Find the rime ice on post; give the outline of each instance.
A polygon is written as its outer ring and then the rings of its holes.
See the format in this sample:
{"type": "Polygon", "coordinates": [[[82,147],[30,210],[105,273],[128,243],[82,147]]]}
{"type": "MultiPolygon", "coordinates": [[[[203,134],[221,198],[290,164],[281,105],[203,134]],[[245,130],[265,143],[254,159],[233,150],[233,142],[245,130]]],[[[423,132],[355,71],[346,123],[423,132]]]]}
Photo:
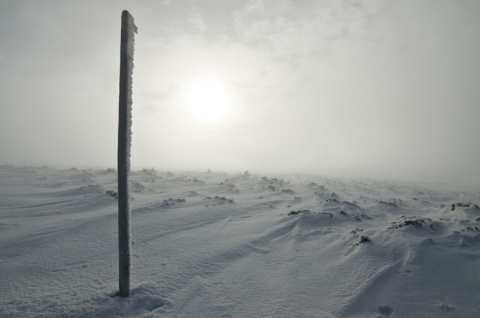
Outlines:
{"type": "Polygon", "coordinates": [[[134,35],[137,31],[133,17],[125,9],[122,13],[121,36],[120,71],[119,115],[118,138],[118,155],[117,159],[118,171],[118,221],[119,243],[119,296],[124,297],[129,296],[130,292],[131,247],[130,228],[130,196],[129,185],[130,163],[132,112],[132,85],[134,42],[134,35]]]}

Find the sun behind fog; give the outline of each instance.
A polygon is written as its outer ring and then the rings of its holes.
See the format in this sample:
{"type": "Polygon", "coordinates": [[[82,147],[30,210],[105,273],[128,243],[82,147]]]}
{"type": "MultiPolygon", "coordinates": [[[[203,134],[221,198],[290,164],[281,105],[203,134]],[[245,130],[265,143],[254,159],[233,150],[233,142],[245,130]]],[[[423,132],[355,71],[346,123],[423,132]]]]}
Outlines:
{"type": "Polygon", "coordinates": [[[230,97],[226,85],[220,80],[211,76],[203,76],[192,80],[187,88],[186,97],[186,104],[188,113],[196,120],[207,122],[220,122],[226,119],[230,114],[230,97]]]}

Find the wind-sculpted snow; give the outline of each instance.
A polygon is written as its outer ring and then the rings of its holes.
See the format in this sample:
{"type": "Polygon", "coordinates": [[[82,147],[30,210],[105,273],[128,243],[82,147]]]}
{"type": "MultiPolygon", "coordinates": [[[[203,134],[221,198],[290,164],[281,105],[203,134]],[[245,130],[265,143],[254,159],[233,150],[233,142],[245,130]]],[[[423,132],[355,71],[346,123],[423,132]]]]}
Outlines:
{"type": "Polygon", "coordinates": [[[131,173],[132,201],[132,292],[128,298],[118,298],[117,245],[117,187],[115,170],[83,170],[1,166],[0,171],[0,300],[0,317],[475,317],[480,316],[479,294],[480,276],[480,193],[472,189],[433,185],[419,185],[369,180],[347,180],[298,175],[267,176],[248,173],[231,174],[208,172],[173,172],[145,169],[131,173]]]}

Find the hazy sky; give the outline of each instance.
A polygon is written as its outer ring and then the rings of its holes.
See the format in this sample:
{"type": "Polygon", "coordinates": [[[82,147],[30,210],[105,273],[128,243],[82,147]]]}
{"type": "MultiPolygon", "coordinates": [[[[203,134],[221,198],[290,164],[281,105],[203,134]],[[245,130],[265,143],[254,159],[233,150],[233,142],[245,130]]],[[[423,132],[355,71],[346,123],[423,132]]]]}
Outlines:
{"type": "Polygon", "coordinates": [[[116,166],[119,58],[121,10],[126,9],[134,16],[138,31],[135,48],[132,165],[136,168],[233,170],[303,172],[332,175],[359,176],[480,184],[480,0],[352,0],[230,1],[226,0],[114,1],[44,1],[0,0],[0,164],[82,166],[116,166]]]}

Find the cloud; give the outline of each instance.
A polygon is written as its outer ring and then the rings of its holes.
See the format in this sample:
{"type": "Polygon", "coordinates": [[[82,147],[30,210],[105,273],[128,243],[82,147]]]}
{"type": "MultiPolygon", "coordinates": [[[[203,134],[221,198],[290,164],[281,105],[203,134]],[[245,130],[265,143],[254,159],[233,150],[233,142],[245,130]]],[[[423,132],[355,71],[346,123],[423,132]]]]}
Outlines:
{"type": "Polygon", "coordinates": [[[190,15],[189,21],[192,25],[195,30],[200,31],[205,31],[207,28],[207,26],[201,14],[197,11],[198,12],[192,12],[190,15]]]}

